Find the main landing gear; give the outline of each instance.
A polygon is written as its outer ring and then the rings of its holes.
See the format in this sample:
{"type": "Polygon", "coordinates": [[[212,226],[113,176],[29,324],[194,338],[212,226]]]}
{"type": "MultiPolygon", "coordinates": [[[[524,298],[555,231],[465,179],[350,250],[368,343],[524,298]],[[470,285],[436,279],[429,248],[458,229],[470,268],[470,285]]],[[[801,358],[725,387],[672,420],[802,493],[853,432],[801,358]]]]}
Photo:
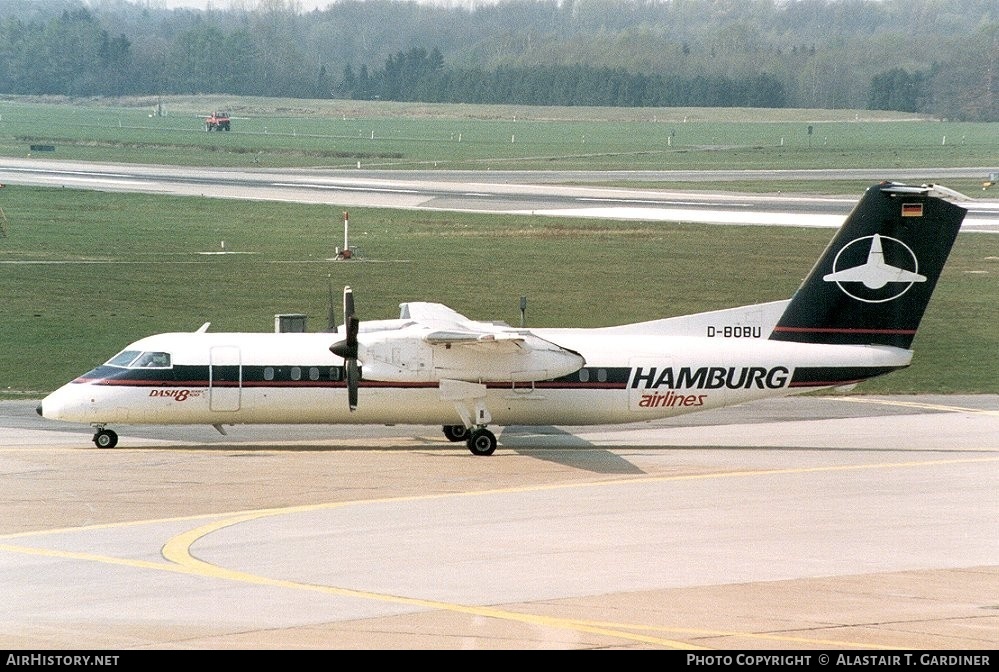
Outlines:
{"type": "Polygon", "coordinates": [[[471,431],[467,440],[468,449],[475,455],[486,456],[493,454],[497,446],[497,440],[494,434],[485,427],[477,427],[471,431]]]}
{"type": "Polygon", "coordinates": [[[494,434],[484,426],[480,426],[469,429],[462,425],[450,425],[442,427],[444,434],[452,442],[464,441],[472,455],[485,456],[493,454],[497,447],[497,440],[494,434]]]}
{"type": "Polygon", "coordinates": [[[462,421],[462,425],[450,425],[442,427],[445,435],[452,442],[464,441],[472,454],[482,456],[491,455],[496,450],[497,440],[494,434],[486,428],[491,421],[491,415],[485,404],[487,389],[484,384],[457,380],[441,379],[440,384],[441,400],[452,402],[462,421]]]}
{"type": "Polygon", "coordinates": [[[95,433],[93,437],[93,441],[98,448],[105,449],[114,448],[118,441],[118,435],[114,431],[106,429],[103,426],[95,425],[95,433]]]}
{"type": "Polygon", "coordinates": [[[454,442],[467,441],[470,433],[468,428],[463,425],[445,425],[443,428],[443,432],[445,436],[449,441],[454,442]]]}

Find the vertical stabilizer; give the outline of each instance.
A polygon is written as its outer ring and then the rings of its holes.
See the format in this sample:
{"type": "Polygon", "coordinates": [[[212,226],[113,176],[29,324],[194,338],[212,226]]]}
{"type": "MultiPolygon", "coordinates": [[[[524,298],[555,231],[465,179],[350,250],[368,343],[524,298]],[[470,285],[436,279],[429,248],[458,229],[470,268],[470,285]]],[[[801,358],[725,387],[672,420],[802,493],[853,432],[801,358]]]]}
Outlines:
{"type": "Polygon", "coordinates": [[[874,344],[909,348],[967,210],[947,200],[961,195],[938,186],[909,186],[891,182],[883,182],[868,189],[790,302],[771,335],[772,340],[836,344],[874,344]]]}

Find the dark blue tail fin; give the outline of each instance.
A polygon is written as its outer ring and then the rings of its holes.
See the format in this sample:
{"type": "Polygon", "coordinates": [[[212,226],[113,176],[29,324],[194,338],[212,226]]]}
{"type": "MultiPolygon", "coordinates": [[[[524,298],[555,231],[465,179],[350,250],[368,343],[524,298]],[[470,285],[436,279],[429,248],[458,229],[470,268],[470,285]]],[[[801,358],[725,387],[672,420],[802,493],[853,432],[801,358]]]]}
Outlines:
{"type": "Polygon", "coordinates": [[[917,187],[884,181],[868,189],[792,299],[770,336],[771,340],[835,344],[874,344],[909,348],[967,210],[947,200],[961,195],[934,185],[917,187]]]}

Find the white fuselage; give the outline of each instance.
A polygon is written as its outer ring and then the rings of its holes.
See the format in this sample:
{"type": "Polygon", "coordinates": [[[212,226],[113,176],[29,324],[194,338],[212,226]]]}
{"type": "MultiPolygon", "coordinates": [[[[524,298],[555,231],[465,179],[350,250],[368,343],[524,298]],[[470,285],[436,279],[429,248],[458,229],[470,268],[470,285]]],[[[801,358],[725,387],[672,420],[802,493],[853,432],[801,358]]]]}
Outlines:
{"type": "MultiPolygon", "coordinates": [[[[454,399],[442,393],[440,378],[449,379],[448,371],[436,375],[434,355],[427,355],[409,379],[404,372],[391,381],[367,378],[368,362],[363,362],[357,411],[349,411],[343,372],[344,360],[328,351],[336,333],[197,333],[158,334],[133,343],[125,352],[169,354],[169,366],[142,365],[138,358],[130,367],[102,366],[55,391],[44,399],[41,412],[47,418],[92,424],[278,424],[287,423],[422,424],[459,425],[463,421],[454,399]]],[[[579,425],[646,421],[765,398],[849,384],[910,364],[911,351],[887,346],[821,345],[774,341],[756,337],[718,338],[628,333],[613,329],[533,329],[529,333],[581,356],[586,365],[570,374],[528,382],[506,379],[473,381],[486,384],[481,402],[497,425],[579,425]]],[[[378,365],[385,368],[393,357],[391,347],[378,365]]],[[[400,353],[400,363],[412,366],[413,359],[400,353]]]]}

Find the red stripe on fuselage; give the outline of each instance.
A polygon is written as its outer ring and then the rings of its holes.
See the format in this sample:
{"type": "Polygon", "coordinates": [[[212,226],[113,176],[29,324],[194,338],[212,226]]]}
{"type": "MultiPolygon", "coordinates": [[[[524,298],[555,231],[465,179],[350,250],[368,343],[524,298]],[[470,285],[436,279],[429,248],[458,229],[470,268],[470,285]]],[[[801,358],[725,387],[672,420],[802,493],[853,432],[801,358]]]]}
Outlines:
{"type": "Polygon", "coordinates": [[[778,327],[773,328],[775,332],[801,333],[828,333],[851,334],[873,334],[914,335],[917,331],[913,329],[870,329],[848,328],[824,328],[802,327],[778,327]]]}

